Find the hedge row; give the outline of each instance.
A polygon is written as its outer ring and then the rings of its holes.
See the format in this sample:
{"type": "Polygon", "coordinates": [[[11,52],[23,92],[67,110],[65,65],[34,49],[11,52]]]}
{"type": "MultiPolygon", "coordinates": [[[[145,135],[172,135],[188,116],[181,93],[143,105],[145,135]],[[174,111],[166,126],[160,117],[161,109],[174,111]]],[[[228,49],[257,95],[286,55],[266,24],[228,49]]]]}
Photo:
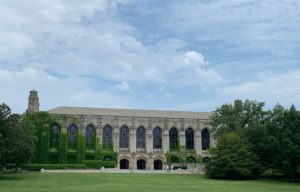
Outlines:
{"type": "Polygon", "coordinates": [[[44,169],[48,170],[63,169],[86,169],[87,166],[84,164],[25,164],[20,166],[22,167],[20,168],[27,170],[39,170],[44,169]]]}
{"type": "Polygon", "coordinates": [[[93,160],[83,160],[82,162],[89,168],[91,168],[100,169],[101,167],[110,168],[115,168],[117,166],[116,161],[109,161],[93,160]]]}

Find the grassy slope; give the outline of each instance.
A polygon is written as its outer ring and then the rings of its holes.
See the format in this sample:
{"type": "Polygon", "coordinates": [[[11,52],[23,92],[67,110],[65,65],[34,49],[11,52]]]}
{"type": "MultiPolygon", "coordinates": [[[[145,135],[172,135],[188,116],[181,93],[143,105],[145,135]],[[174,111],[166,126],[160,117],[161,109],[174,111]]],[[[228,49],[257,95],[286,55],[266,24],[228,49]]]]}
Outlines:
{"type": "Polygon", "coordinates": [[[50,174],[28,173],[25,173],[16,175],[12,174],[6,175],[0,175],[0,192],[19,192],[52,191],[50,192],[61,191],[70,191],[74,192],[81,191],[102,191],[109,192],[113,191],[132,192],[136,191],[151,192],[171,192],[182,191],[187,192],[191,191],[204,192],[250,192],[279,192],[300,191],[300,183],[296,184],[288,182],[270,180],[240,181],[212,180],[200,175],[176,175],[154,174],[70,174],[50,174]]]}

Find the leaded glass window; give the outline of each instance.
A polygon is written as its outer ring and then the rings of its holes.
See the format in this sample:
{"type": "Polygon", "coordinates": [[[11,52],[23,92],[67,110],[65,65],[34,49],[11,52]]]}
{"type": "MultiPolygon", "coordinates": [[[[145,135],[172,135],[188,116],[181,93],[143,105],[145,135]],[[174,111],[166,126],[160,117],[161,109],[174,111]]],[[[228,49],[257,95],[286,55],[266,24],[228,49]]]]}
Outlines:
{"type": "Polygon", "coordinates": [[[136,147],[139,148],[145,148],[145,136],[146,132],[144,127],[139,127],[136,131],[136,147]]]}
{"type": "Polygon", "coordinates": [[[129,146],[129,131],[128,127],[124,126],[122,128],[121,126],[120,133],[119,147],[122,148],[128,148],[129,146]]]}
{"type": "Polygon", "coordinates": [[[187,129],[185,133],[186,139],[186,149],[194,149],[194,133],[192,129],[190,128],[188,129],[187,129]]]}
{"type": "Polygon", "coordinates": [[[76,149],[77,147],[78,131],[78,129],[76,125],[73,124],[69,126],[68,129],[68,148],[71,149],[76,149]]]}
{"type": "Polygon", "coordinates": [[[161,128],[157,127],[153,130],[153,148],[156,149],[161,149],[162,147],[162,132],[161,128]]]}
{"type": "Polygon", "coordinates": [[[178,147],[178,133],[177,129],[173,127],[174,128],[170,129],[169,134],[169,139],[170,149],[177,149],[178,147]]]}
{"type": "Polygon", "coordinates": [[[86,145],[86,149],[94,149],[95,147],[95,142],[96,130],[94,126],[92,125],[88,125],[86,128],[85,137],[86,145]]]}
{"type": "Polygon", "coordinates": [[[57,148],[59,147],[59,143],[60,127],[57,125],[53,125],[50,129],[50,148],[57,148]]]}
{"type": "Polygon", "coordinates": [[[202,146],[202,150],[208,150],[210,146],[210,134],[207,128],[203,129],[201,132],[202,146]]]}
{"type": "Polygon", "coordinates": [[[112,127],[108,125],[104,127],[103,130],[103,147],[108,148],[112,147],[112,127]]]}

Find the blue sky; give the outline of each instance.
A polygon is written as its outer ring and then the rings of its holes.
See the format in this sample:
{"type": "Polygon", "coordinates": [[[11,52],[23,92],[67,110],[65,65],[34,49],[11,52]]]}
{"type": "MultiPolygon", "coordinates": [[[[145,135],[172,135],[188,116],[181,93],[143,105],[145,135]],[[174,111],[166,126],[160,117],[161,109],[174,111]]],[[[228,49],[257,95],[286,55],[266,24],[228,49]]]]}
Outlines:
{"type": "Polygon", "coordinates": [[[49,1],[39,0],[0,0],[0,90],[0,101],[9,104],[14,112],[23,113],[26,109],[29,90],[34,88],[39,91],[41,110],[45,110],[59,106],[73,106],[158,109],[196,111],[212,111],[222,104],[232,102],[235,98],[265,101],[267,109],[279,103],[288,108],[292,103],[300,108],[300,0],[189,0],[185,1],[179,0],[166,1],[162,0],[56,0],[49,1]]]}

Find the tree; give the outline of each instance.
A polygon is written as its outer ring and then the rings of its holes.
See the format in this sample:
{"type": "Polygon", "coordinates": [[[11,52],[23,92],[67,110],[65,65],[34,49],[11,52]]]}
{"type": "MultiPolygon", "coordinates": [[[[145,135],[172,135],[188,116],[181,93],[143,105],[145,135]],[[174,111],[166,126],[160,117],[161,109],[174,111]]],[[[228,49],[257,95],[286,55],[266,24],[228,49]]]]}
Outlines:
{"type": "Polygon", "coordinates": [[[280,140],[281,151],[280,149],[281,154],[280,157],[281,157],[282,169],[287,173],[291,174],[294,181],[296,181],[298,173],[298,170],[300,166],[300,116],[299,112],[297,112],[295,107],[293,104],[289,110],[285,112],[284,117],[284,124],[281,133],[282,136],[280,140]]]}
{"type": "Polygon", "coordinates": [[[33,129],[28,129],[23,126],[22,121],[22,116],[15,114],[11,114],[11,109],[4,103],[0,105],[0,121],[1,119],[0,128],[0,137],[1,135],[0,144],[0,166],[4,167],[8,164],[15,164],[17,168],[19,164],[28,162],[32,158],[34,149],[34,142],[35,138],[33,134],[33,129]]]}
{"type": "Polygon", "coordinates": [[[231,132],[224,134],[218,138],[217,147],[210,150],[211,156],[210,162],[206,164],[205,170],[207,175],[214,178],[220,178],[241,179],[245,179],[252,178],[256,177],[259,172],[260,168],[259,164],[257,164],[256,159],[256,155],[250,151],[250,146],[246,143],[244,139],[240,137],[237,133],[231,132]]]}
{"type": "Polygon", "coordinates": [[[284,123],[284,119],[285,109],[281,105],[277,104],[273,109],[268,111],[267,116],[265,120],[265,127],[259,130],[249,130],[248,135],[251,142],[255,147],[253,149],[255,153],[259,156],[260,162],[265,169],[272,169],[272,175],[275,176],[275,169],[279,169],[281,162],[281,143],[280,141],[282,137],[282,131],[284,123]]]}
{"type": "Polygon", "coordinates": [[[223,105],[214,112],[211,118],[212,122],[214,136],[216,137],[217,143],[217,147],[211,150],[212,157],[212,161],[207,164],[207,174],[211,176],[220,177],[235,178],[239,177],[244,178],[255,177],[261,169],[260,162],[257,153],[260,149],[256,144],[261,142],[264,138],[262,133],[264,132],[265,126],[266,113],[263,109],[264,103],[246,100],[245,102],[238,100],[236,100],[234,105],[228,104],[223,105]],[[243,155],[239,158],[235,156],[238,152],[243,155]],[[217,167],[220,168],[220,172],[215,172],[217,167]],[[231,143],[230,138],[235,140],[235,143],[231,143]],[[223,141],[224,147],[219,143],[223,141]],[[222,166],[218,166],[218,162],[222,164],[222,166]],[[220,176],[217,175],[221,172],[220,176]],[[228,154],[233,153],[235,154],[228,154]]]}

